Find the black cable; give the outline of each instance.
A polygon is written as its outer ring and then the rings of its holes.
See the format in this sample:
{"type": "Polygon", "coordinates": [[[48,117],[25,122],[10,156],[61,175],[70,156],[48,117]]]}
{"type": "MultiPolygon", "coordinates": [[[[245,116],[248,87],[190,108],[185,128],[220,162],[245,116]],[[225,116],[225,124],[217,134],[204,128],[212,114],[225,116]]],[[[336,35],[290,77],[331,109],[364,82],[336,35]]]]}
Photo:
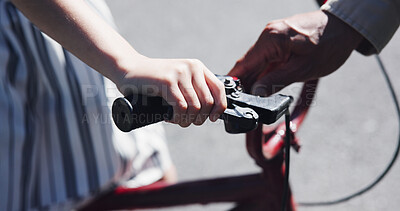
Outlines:
{"type": "MultiPolygon", "coordinates": [[[[357,196],[359,196],[373,188],[376,185],[383,179],[392,167],[396,160],[398,156],[400,149],[400,132],[399,135],[397,146],[393,156],[390,162],[383,172],[375,179],[376,180],[364,188],[350,195],[334,200],[329,201],[313,202],[302,202],[298,203],[298,205],[303,206],[321,206],[332,205],[344,202],[349,200],[357,196]]],[[[400,109],[398,100],[392,84],[382,61],[379,56],[380,55],[375,56],[383,74],[396,108],[397,115],[399,120],[399,128],[400,126],[400,109]]]]}
{"type": "Polygon", "coordinates": [[[282,211],[286,211],[286,207],[288,198],[289,184],[289,177],[290,157],[291,135],[290,122],[290,113],[288,108],[285,114],[285,123],[286,127],[285,142],[285,155],[284,153],[285,167],[284,183],[283,187],[282,206],[282,211]]]}

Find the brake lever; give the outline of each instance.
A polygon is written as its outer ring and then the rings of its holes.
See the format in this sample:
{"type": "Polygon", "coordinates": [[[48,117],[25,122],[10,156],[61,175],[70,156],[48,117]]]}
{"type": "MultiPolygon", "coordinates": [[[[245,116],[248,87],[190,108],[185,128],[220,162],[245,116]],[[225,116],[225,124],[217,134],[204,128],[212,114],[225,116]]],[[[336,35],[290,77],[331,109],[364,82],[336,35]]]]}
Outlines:
{"type": "MultiPolygon", "coordinates": [[[[292,101],[292,97],[278,94],[268,97],[260,97],[244,93],[239,79],[229,76],[216,75],[218,79],[224,83],[228,103],[227,108],[219,118],[224,120],[225,130],[229,133],[245,133],[255,129],[260,122],[264,124],[271,124],[278,120],[286,111],[292,101]]],[[[168,105],[166,101],[160,97],[154,97],[138,94],[136,95],[131,95],[121,98],[115,100],[112,107],[112,116],[115,123],[119,129],[125,132],[151,124],[165,120],[170,120],[173,115],[173,111],[172,106],[168,105]]]]}
{"type": "Polygon", "coordinates": [[[240,133],[245,133],[255,129],[258,126],[259,116],[253,109],[249,108],[241,107],[234,104],[231,105],[231,106],[226,109],[220,117],[224,122],[226,132],[233,134],[240,133]]]}
{"type": "Polygon", "coordinates": [[[228,133],[245,133],[257,128],[258,122],[265,124],[271,124],[277,121],[287,110],[290,104],[294,99],[290,96],[278,94],[268,97],[262,97],[244,93],[239,78],[228,76],[216,75],[218,79],[224,83],[228,106],[220,118],[224,120],[225,128],[228,133]]]}

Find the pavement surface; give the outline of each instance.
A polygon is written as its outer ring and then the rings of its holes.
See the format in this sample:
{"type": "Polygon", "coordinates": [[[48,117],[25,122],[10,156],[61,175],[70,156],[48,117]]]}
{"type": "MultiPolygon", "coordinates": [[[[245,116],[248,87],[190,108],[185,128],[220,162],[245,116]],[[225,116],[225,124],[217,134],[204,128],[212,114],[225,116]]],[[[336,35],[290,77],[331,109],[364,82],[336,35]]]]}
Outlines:
{"type": "MultiPolygon", "coordinates": [[[[322,79],[317,94],[316,102],[306,120],[298,135],[302,142],[300,154],[292,153],[290,181],[296,201],[317,201],[334,199],[352,193],[368,184],[380,174],[392,157],[397,141],[399,125],[390,95],[374,57],[366,57],[354,52],[350,59],[336,72],[322,79]]],[[[214,1],[208,0],[171,0],[167,1],[143,0],[107,0],[122,35],[141,53],[149,57],[168,58],[199,58],[213,73],[226,74],[234,64],[256,40],[262,30],[269,21],[317,9],[314,1],[308,0],[253,1],[223,0],[214,1]]],[[[171,154],[178,170],[180,181],[253,173],[259,171],[247,154],[244,143],[244,135],[230,135],[225,133],[222,122],[213,123],[208,122],[202,126],[193,126],[183,129],[178,126],[164,123],[167,132],[171,154]]],[[[299,207],[299,211],[313,211],[362,210],[366,211],[385,210],[400,210],[400,162],[397,162],[384,180],[375,188],[365,194],[350,201],[338,205],[326,207],[299,207]]],[[[394,84],[396,91],[400,93],[400,36],[398,32],[381,54],[394,84]]],[[[228,210],[232,204],[217,204],[215,205],[199,205],[171,208],[164,210],[228,210]]],[[[281,91],[286,94],[296,93],[298,84],[281,91]]]]}

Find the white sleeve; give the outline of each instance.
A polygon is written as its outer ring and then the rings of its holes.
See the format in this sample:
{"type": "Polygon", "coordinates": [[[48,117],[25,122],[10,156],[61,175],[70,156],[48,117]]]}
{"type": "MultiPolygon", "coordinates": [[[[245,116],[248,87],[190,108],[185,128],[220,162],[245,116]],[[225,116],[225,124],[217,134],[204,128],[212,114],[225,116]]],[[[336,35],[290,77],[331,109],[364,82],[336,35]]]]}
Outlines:
{"type": "Polygon", "coordinates": [[[400,20],[400,0],[329,0],[320,8],[334,15],[348,24],[361,34],[365,39],[357,49],[360,53],[365,54],[379,53],[383,49],[393,36],[399,26],[400,20]]]}

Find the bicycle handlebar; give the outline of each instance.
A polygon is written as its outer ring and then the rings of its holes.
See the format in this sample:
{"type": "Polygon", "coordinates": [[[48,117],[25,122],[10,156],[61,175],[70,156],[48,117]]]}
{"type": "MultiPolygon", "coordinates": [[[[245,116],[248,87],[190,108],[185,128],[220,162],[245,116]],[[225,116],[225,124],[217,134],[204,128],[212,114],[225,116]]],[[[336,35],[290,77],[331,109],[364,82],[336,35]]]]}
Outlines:
{"type": "Polygon", "coordinates": [[[132,94],[125,97],[117,98],[114,102],[112,108],[112,112],[114,121],[117,126],[121,131],[128,132],[135,129],[155,123],[166,120],[171,120],[173,113],[172,105],[171,107],[162,97],[156,97],[148,96],[140,94],[134,95],[132,94]]]}
{"type": "MultiPolygon", "coordinates": [[[[268,97],[260,97],[244,93],[240,83],[240,80],[234,77],[217,75],[218,79],[224,83],[227,97],[228,107],[220,117],[224,121],[225,129],[228,133],[246,133],[256,128],[259,122],[266,124],[271,124],[278,120],[286,111],[292,101],[292,97],[279,94],[268,97]]],[[[138,94],[134,95],[130,95],[116,99],[113,104],[112,109],[113,119],[118,128],[122,131],[128,132],[134,129],[162,121],[171,119],[173,115],[173,108],[161,97],[154,97],[138,94]]]]}

